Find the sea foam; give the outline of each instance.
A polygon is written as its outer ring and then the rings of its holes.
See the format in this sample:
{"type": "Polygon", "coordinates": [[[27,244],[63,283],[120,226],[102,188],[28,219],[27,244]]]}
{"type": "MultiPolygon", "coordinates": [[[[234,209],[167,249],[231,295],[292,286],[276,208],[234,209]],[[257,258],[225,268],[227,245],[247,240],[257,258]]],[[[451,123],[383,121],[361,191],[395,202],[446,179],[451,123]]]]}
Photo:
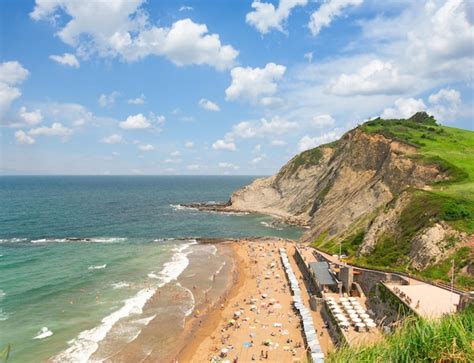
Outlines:
{"type": "Polygon", "coordinates": [[[173,250],[174,253],[170,262],[165,263],[160,273],[160,283],[155,287],[142,289],[134,296],[124,301],[123,306],[109,315],[102,319],[101,324],[91,329],[80,332],[78,337],[69,342],[69,347],[54,358],[53,362],[88,362],[90,358],[98,348],[99,344],[118,321],[133,314],[141,314],[144,306],[149,299],[156,293],[157,289],[178,278],[181,273],[185,270],[189,263],[186,252],[184,250],[195,242],[180,245],[173,250]]]}
{"type": "Polygon", "coordinates": [[[103,264],[103,265],[90,266],[89,265],[88,270],[92,270],[103,269],[107,267],[107,264],[103,264]]]}
{"type": "Polygon", "coordinates": [[[53,332],[48,329],[47,327],[43,327],[37,334],[33,339],[43,339],[49,337],[53,335],[53,332]]]}

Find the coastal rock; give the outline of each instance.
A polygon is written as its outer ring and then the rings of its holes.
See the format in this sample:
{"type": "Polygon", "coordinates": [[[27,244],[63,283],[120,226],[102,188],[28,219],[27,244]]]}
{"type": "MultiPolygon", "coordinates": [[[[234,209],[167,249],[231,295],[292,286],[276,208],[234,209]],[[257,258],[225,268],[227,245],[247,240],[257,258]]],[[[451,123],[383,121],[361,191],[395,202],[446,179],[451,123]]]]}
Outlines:
{"type": "MultiPolygon", "coordinates": [[[[306,151],[294,157],[274,176],[257,180],[234,193],[231,198],[229,209],[253,211],[281,217],[289,221],[293,218],[302,223],[307,223],[310,227],[302,239],[309,242],[324,234],[326,239],[336,238],[347,231],[353,225],[361,222],[358,227],[367,227],[371,220],[368,216],[375,213],[409,187],[422,188],[428,184],[448,178],[437,166],[419,163],[413,157],[418,149],[414,147],[378,134],[368,134],[357,128],[343,135],[339,141],[306,151]]],[[[373,244],[368,237],[366,244],[367,252],[373,244]]]]}

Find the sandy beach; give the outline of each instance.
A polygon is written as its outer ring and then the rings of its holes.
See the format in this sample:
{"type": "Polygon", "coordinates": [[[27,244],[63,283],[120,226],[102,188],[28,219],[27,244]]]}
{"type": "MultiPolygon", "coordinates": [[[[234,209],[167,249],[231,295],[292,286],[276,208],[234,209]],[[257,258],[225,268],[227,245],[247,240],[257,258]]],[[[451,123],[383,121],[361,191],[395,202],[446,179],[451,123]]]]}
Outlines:
{"type": "MultiPolygon", "coordinates": [[[[250,362],[259,360],[275,362],[303,362],[307,361],[300,320],[292,306],[292,297],[278,251],[280,247],[286,248],[289,256],[293,255],[293,244],[281,241],[244,241],[232,243],[236,258],[236,273],[234,283],[226,298],[215,309],[202,319],[201,323],[176,359],[180,362],[202,362],[211,361],[250,362]]],[[[323,323],[315,312],[313,319],[322,348],[325,352],[333,346],[327,333],[322,327],[323,323]]],[[[303,278],[294,260],[290,258],[293,269],[298,278],[306,301],[307,294],[304,287],[303,278]]]]}

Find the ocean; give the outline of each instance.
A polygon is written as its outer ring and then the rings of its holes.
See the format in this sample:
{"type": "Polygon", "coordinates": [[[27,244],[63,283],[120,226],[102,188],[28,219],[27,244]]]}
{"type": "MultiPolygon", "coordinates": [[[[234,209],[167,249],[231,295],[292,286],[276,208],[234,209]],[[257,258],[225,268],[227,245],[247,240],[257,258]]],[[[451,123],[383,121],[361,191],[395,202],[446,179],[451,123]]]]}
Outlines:
{"type": "Polygon", "coordinates": [[[227,201],[233,191],[251,182],[256,177],[236,176],[0,176],[0,348],[11,344],[11,362],[53,361],[68,362],[126,360],[128,353],[118,347],[133,347],[133,343],[143,331],[152,329],[153,337],[134,348],[134,356],[144,360],[153,352],[155,358],[171,353],[170,348],[183,327],[184,320],[204,298],[217,298],[228,281],[232,263],[229,253],[212,245],[195,243],[196,237],[276,236],[295,239],[303,233],[299,228],[272,224],[272,217],[255,214],[224,214],[181,208],[180,203],[227,201]]]}

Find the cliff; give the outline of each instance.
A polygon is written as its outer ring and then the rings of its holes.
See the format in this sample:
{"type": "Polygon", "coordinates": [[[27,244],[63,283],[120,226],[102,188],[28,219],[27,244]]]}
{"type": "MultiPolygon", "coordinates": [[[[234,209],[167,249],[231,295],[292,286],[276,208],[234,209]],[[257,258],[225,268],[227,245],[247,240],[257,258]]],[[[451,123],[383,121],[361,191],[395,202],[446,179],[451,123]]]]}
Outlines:
{"type": "MultiPolygon", "coordinates": [[[[348,132],[338,141],[306,151],[294,157],[274,176],[257,180],[232,195],[228,209],[251,211],[270,214],[294,223],[309,227],[302,239],[332,253],[338,251],[341,244],[343,252],[353,259],[368,265],[404,269],[410,268],[421,271],[444,261],[455,251],[470,244],[468,236],[474,231],[474,193],[469,196],[465,193],[474,191],[472,169],[474,162],[474,132],[438,126],[434,119],[425,113],[419,113],[407,120],[376,120],[370,121],[348,132]]],[[[472,245],[467,251],[472,258],[472,245]]]]}

